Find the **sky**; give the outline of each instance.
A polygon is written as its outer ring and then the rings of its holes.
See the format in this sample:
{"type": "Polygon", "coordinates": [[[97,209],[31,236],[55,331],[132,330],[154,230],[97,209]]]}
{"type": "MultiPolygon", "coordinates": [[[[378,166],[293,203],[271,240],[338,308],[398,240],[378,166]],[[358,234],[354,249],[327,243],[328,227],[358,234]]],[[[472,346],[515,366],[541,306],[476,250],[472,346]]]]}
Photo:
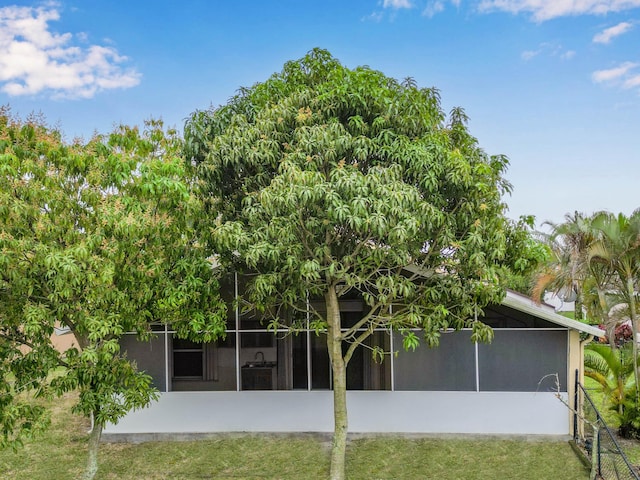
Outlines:
{"type": "Polygon", "coordinates": [[[566,214],[577,211],[589,214],[600,210],[628,214],[640,206],[640,0],[255,0],[235,1],[183,0],[138,0],[131,2],[103,0],[20,1],[0,0],[0,105],[8,105],[15,115],[43,114],[48,123],[60,129],[69,141],[76,137],[90,138],[94,132],[107,133],[119,124],[142,125],[145,119],[158,118],[181,130],[190,112],[224,104],[239,89],[267,79],[287,61],[301,58],[315,46],[326,49],[348,68],[365,65],[398,79],[412,77],[420,87],[439,88],[444,111],[461,106],[470,118],[469,128],[487,154],[505,154],[511,161],[506,177],[513,185],[513,194],[505,198],[511,219],[534,214],[539,225],[546,221],[562,222],[566,214]]]}

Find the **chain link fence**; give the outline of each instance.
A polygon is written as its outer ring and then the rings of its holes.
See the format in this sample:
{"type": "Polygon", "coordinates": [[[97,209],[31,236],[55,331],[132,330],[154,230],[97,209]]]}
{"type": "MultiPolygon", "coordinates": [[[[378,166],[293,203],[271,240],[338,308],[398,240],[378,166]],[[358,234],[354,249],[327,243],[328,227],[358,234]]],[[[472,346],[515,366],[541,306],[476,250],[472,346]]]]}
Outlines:
{"type": "Polygon", "coordinates": [[[574,416],[574,439],[577,445],[582,447],[591,461],[591,479],[614,480],[640,480],[640,476],[637,469],[631,464],[620,447],[614,435],[600,414],[587,392],[579,381],[576,374],[576,386],[574,416]]]}

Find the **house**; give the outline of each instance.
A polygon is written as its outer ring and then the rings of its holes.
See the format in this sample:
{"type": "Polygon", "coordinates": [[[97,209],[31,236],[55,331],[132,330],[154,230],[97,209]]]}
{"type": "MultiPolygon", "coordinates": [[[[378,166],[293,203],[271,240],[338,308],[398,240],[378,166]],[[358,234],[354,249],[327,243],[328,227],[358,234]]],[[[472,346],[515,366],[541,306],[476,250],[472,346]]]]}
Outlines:
{"type": "Polygon", "coordinates": [[[54,347],[60,352],[64,352],[70,348],[74,347],[78,348],[78,343],[75,336],[71,331],[69,327],[56,326],[54,329],[54,333],[51,336],[51,341],[54,347]]]}
{"type": "MultiPolygon", "coordinates": [[[[476,344],[470,341],[471,331],[465,330],[442,334],[439,348],[421,346],[413,352],[402,349],[402,335],[384,330],[376,331],[352,358],[347,371],[349,431],[355,433],[443,433],[569,435],[573,428],[571,412],[556,396],[568,401],[573,395],[575,373],[582,377],[584,343],[604,334],[603,330],[557,315],[551,306],[536,303],[524,296],[509,291],[501,304],[487,307],[481,320],[494,328],[495,338],[491,344],[476,344]],[[369,350],[376,346],[395,353],[380,363],[374,361],[369,350]]],[[[159,400],[147,408],[130,413],[116,425],[107,425],[104,432],[105,439],[153,439],[168,435],[202,436],[222,432],[333,432],[333,411],[330,364],[323,334],[310,329],[291,335],[270,333],[255,314],[229,309],[226,338],[215,343],[201,344],[175,338],[168,326],[158,326],[155,339],[146,343],[138,342],[134,336],[124,336],[122,347],[141,369],[150,374],[161,394],[159,400]]],[[[340,305],[345,326],[353,325],[363,314],[363,301],[354,298],[341,301],[340,305]]],[[[223,287],[228,303],[244,288],[243,279],[237,275],[223,287]]]]}
{"type": "MultiPolygon", "coordinates": [[[[50,339],[52,346],[58,351],[62,353],[73,347],[78,347],[77,339],[69,327],[63,327],[57,322],[56,322],[53,333],[51,334],[50,339]]],[[[31,348],[25,345],[21,345],[19,348],[21,352],[25,353],[31,350],[31,348]]]]}

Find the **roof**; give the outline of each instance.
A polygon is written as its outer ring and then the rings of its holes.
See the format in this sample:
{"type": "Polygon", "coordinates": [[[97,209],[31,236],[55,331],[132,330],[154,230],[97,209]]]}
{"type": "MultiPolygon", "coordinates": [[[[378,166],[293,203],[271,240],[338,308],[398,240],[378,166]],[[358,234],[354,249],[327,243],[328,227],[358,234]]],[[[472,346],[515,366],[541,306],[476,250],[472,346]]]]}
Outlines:
{"type": "MultiPolygon", "coordinates": [[[[554,307],[545,303],[537,303],[531,298],[511,290],[507,290],[507,294],[500,304],[548,321],[563,327],[579,331],[597,337],[604,337],[607,332],[597,327],[565,317],[556,313],[554,307]]],[[[430,276],[429,272],[421,267],[414,265],[409,265],[404,268],[408,271],[426,277],[430,276]]]]}
{"type": "Polygon", "coordinates": [[[601,329],[563,316],[556,313],[550,305],[542,303],[543,304],[536,303],[533,299],[515,292],[508,290],[506,295],[500,304],[537,317],[567,328],[583,332],[596,337],[605,337],[605,332],[601,329]]]}

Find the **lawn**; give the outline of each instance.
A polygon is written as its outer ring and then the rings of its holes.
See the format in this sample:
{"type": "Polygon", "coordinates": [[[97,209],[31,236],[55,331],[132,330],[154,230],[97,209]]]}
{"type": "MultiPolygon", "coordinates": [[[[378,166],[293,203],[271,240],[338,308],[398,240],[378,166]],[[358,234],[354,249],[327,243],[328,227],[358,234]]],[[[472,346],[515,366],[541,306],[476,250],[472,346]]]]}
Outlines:
{"type": "MultiPolygon", "coordinates": [[[[470,439],[433,438],[421,439],[378,437],[351,440],[348,450],[347,475],[349,479],[421,479],[430,478],[442,480],[505,479],[543,479],[586,480],[589,475],[566,442],[502,440],[488,438],[470,439]]],[[[188,442],[158,442],[139,444],[101,444],[99,479],[279,479],[326,478],[329,460],[328,442],[314,437],[279,437],[252,435],[188,442]]],[[[82,418],[68,413],[73,398],[69,396],[62,401],[56,402],[50,431],[18,452],[0,451],[0,478],[33,480],[79,478],[85,461],[87,423],[82,418]]]]}

